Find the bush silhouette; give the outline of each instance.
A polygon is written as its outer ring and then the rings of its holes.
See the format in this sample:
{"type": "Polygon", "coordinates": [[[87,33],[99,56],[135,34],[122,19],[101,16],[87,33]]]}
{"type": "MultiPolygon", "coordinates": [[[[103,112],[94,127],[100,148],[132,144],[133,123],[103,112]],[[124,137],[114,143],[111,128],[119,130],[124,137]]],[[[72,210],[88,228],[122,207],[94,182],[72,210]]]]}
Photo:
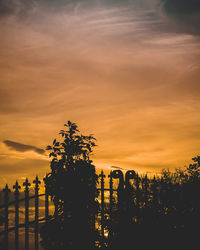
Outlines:
{"type": "Polygon", "coordinates": [[[95,227],[95,216],[98,210],[98,200],[97,202],[98,191],[97,187],[98,177],[95,172],[95,168],[90,157],[93,147],[96,146],[95,141],[96,139],[91,135],[87,136],[81,135],[75,123],[69,121],[65,124],[66,130],[61,130],[59,134],[61,135],[61,142],[55,139],[52,146],[47,146],[47,150],[51,151],[48,156],[52,159],[50,164],[51,170],[44,179],[46,186],[47,193],[50,195],[55,205],[58,206],[58,216],[47,223],[41,230],[41,234],[43,238],[43,246],[47,249],[58,249],[72,248],[74,249],[80,246],[89,248],[94,246],[96,236],[95,227]]]}

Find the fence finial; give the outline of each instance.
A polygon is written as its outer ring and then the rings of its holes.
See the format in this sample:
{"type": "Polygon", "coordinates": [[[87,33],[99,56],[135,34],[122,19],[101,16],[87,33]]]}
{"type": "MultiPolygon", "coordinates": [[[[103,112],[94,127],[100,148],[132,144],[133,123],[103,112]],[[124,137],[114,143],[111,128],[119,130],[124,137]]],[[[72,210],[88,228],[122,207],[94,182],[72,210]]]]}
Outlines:
{"type": "Polygon", "coordinates": [[[102,170],[100,175],[99,176],[103,178],[105,177],[103,170],[102,170]]]}
{"type": "Polygon", "coordinates": [[[17,180],[15,185],[13,185],[13,189],[15,189],[15,192],[19,192],[19,189],[21,189],[21,187],[18,183],[18,182],[17,180]]]}
{"type": "Polygon", "coordinates": [[[23,184],[24,187],[25,185],[25,189],[28,189],[29,185],[30,187],[31,185],[28,180],[28,178],[26,178],[26,180],[23,184]]]}
{"type": "Polygon", "coordinates": [[[41,184],[41,182],[36,174],[36,177],[34,181],[32,182],[36,185],[34,186],[38,188],[39,184],[41,184]]]}
{"type": "Polygon", "coordinates": [[[3,192],[8,193],[12,191],[8,188],[8,184],[6,184],[5,189],[4,187],[3,192]]]}

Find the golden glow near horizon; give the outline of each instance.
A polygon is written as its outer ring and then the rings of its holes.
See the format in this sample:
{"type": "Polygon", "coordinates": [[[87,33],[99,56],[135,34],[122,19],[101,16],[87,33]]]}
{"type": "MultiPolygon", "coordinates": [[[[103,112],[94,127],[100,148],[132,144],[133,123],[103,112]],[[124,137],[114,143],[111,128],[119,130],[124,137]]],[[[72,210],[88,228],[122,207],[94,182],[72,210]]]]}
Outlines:
{"type": "Polygon", "coordinates": [[[188,164],[192,157],[200,153],[200,103],[199,99],[200,95],[199,36],[194,24],[190,30],[189,23],[189,16],[185,16],[187,22],[178,22],[178,9],[176,19],[167,14],[169,1],[163,6],[162,0],[120,1],[92,1],[62,1],[63,6],[56,6],[56,2],[47,0],[41,1],[35,0],[33,5],[27,6],[20,0],[12,0],[9,9],[4,0],[0,4],[0,74],[1,78],[0,83],[0,184],[5,182],[38,174],[42,176],[50,170],[47,153],[43,153],[37,150],[46,148],[58,134],[67,120],[75,121],[83,134],[94,134],[98,141],[93,156],[95,165],[100,168],[111,169],[111,166],[117,166],[123,169],[134,169],[140,172],[159,172],[164,168],[174,169],[188,164]],[[24,144],[28,148],[15,144],[11,147],[3,141],[9,141],[24,144]]]}

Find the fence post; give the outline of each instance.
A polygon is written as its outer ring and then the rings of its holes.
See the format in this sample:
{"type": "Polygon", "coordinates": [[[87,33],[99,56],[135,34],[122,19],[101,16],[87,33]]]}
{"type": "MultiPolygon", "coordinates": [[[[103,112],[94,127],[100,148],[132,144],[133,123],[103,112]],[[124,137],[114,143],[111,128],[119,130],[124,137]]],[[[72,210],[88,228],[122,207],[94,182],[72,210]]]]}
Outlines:
{"type": "Polygon", "coordinates": [[[38,250],[38,216],[39,200],[38,194],[39,190],[39,184],[41,183],[39,179],[38,180],[38,176],[36,176],[36,178],[33,182],[35,185],[35,250],[38,250]]]}
{"type": "Polygon", "coordinates": [[[113,209],[113,180],[112,171],[111,171],[109,176],[108,177],[110,178],[109,183],[110,194],[109,201],[110,203],[109,206],[110,204],[109,208],[110,222],[109,226],[110,224],[109,231],[109,238],[110,244],[112,243],[113,233],[113,215],[112,217],[113,209]]]}
{"type": "Polygon", "coordinates": [[[145,208],[149,205],[147,204],[148,202],[148,178],[146,174],[145,177],[143,179],[142,186],[143,186],[144,200],[144,206],[145,208]]]}
{"type": "Polygon", "coordinates": [[[23,184],[24,187],[25,185],[25,191],[24,189],[25,195],[25,249],[28,250],[29,248],[29,190],[30,182],[29,184],[27,177],[26,180],[23,184]]]}
{"type": "Polygon", "coordinates": [[[140,179],[137,173],[135,177],[136,192],[135,196],[136,198],[136,211],[137,223],[139,223],[140,215],[139,217],[140,203],[140,199],[139,201],[140,195],[140,179]]]}
{"type": "Polygon", "coordinates": [[[15,197],[15,250],[18,250],[19,248],[19,189],[21,188],[17,181],[16,180],[16,184],[13,186],[15,197]]]}
{"type": "Polygon", "coordinates": [[[130,180],[135,178],[136,174],[134,170],[130,170],[126,172],[125,177],[125,207],[126,205],[125,210],[127,214],[126,215],[127,224],[130,224],[132,220],[133,214],[133,188],[130,182],[130,180]]]}
{"type": "Polygon", "coordinates": [[[128,210],[131,206],[132,207],[133,200],[132,197],[133,199],[132,190],[133,192],[132,186],[130,182],[131,179],[135,179],[136,175],[135,171],[134,170],[130,170],[126,172],[125,179],[125,187],[126,195],[128,210]]]}
{"type": "Polygon", "coordinates": [[[124,231],[124,216],[125,214],[123,210],[124,206],[124,179],[123,172],[120,170],[114,170],[112,173],[113,178],[115,179],[119,179],[119,184],[117,190],[117,213],[118,219],[117,217],[116,237],[119,238],[120,238],[124,231]]]}
{"type": "Polygon", "coordinates": [[[9,204],[8,205],[9,201],[9,196],[10,188],[9,190],[7,183],[4,189],[3,188],[4,195],[5,211],[4,210],[5,216],[5,226],[4,224],[5,236],[4,240],[5,242],[5,249],[8,249],[8,225],[9,221],[8,216],[9,212],[8,208],[9,204]]]}
{"type": "Polygon", "coordinates": [[[49,212],[49,196],[47,192],[47,186],[45,183],[45,222],[47,223],[48,222],[49,212]]]}
{"type": "Polygon", "coordinates": [[[117,197],[118,201],[118,207],[120,214],[122,211],[122,204],[124,188],[124,181],[123,172],[120,170],[114,170],[112,173],[113,178],[118,179],[119,179],[119,183],[117,193],[118,199],[117,197]]]}
{"type": "Polygon", "coordinates": [[[98,176],[102,179],[100,179],[101,187],[101,230],[102,242],[103,244],[104,238],[104,220],[105,222],[104,213],[104,206],[105,208],[104,199],[104,180],[105,174],[104,176],[103,170],[102,170],[100,175],[98,176]]]}

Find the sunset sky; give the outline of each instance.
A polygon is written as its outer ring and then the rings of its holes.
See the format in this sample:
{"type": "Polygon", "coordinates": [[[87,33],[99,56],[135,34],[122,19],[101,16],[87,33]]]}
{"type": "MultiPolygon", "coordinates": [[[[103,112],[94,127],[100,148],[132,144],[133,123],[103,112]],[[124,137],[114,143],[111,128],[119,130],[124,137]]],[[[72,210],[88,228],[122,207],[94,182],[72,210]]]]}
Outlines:
{"type": "Polygon", "coordinates": [[[41,176],[50,171],[48,154],[45,149],[58,135],[59,131],[68,120],[76,122],[83,134],[93,133],[97,140],[98,147],[95,148],[93,159],[97,168],[110,168],[114,166],[144,172],[158,173],[164,168],[174,169],[190,163],[192,158],[200,153],[200,0],[194,0],[7,0],[0,0],[0,169],[0,183],[10,182],[37,174],[41,176]]]}

